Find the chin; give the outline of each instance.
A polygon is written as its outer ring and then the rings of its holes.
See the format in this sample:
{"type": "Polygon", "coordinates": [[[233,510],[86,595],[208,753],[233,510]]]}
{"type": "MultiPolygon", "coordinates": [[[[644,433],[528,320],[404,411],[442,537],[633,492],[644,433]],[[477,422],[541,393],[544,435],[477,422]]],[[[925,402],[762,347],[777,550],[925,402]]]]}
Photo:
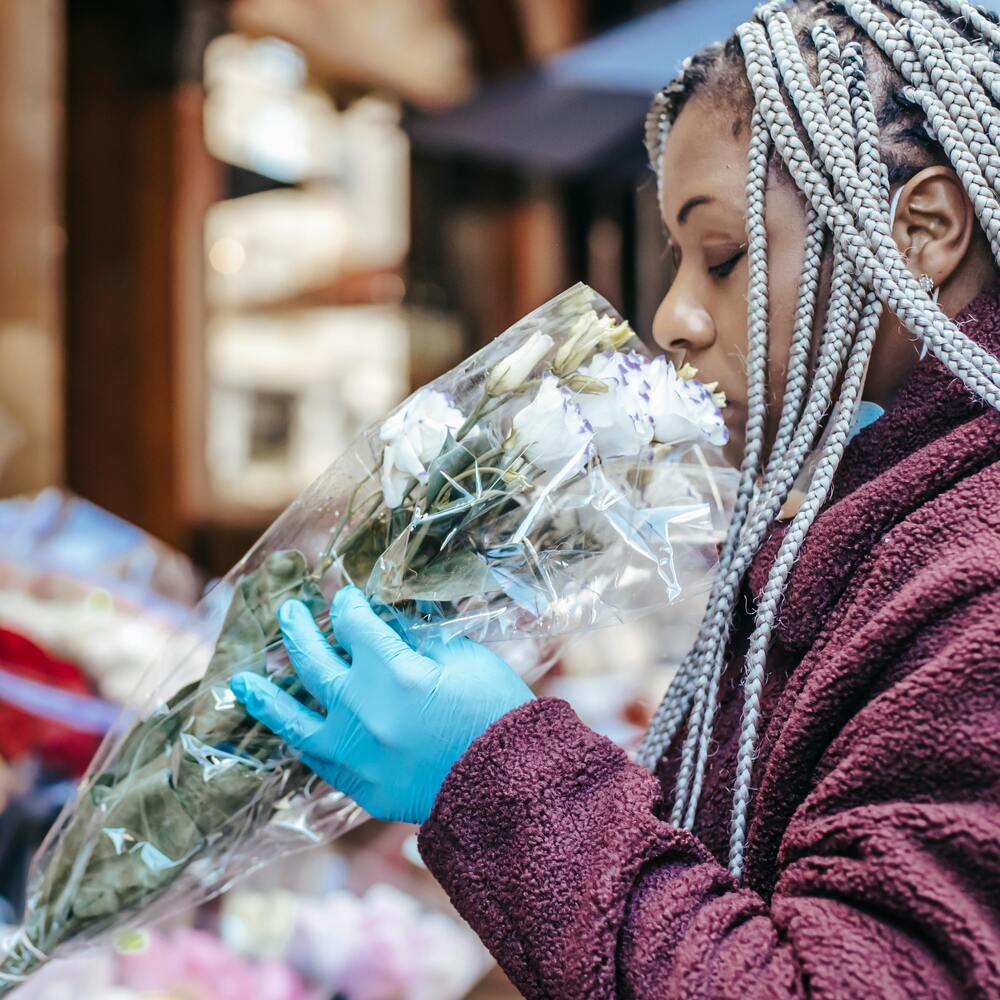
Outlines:
{"type": "Polygon", "coordinates": [[[746,404],[730,400],[723,413],[727,429],[729,433],[729,440],[722,450],[724,456],[728,462],[738,468],[742,464],[746,443],[746,404]]]}
{"type": "Polygon", "coordinates": [[[741,467],[745,448],[745,440],[741,434],[739,437],[731,434],[729,441],[722,449],[723,455],[728,463],[737,468],[741,467]]]}

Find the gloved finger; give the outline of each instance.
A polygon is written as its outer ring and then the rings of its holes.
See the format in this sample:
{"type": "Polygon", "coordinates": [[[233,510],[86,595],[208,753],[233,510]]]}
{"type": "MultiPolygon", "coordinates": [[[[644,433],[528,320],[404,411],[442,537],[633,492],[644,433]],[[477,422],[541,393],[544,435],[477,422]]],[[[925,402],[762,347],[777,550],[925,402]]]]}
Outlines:
{"type": "Polygon", "coordinates": [[[293,697],[270,681],[251,673],[241,673],[232,678],[230,686],[234,694],[245,706],[249,714],[269,728],[295,750],[307,752],[311,749],[324,724],[324,718],[301,704],[293,697]]]}
{"type": "Polygon", "coordinates": [[[339,791],[343,790],[342,786],[350,785],[351,779],[348,769],[333,761],[308,753],[300,753],[299,757],[303,764],[329,785],[339,791]]]}
{"type": "Polygon", "coordinates": [[[302,763],[333,788],[337,770],[336,766],[331,766],[330,762],[306,753],[300,753],[299,756],[302,763]]]}
{"type": "Polygon", "coordinates": [[[334,789],[346,795],[365,809],[365,802],[371,802],[374,792],[372,786],[356,775],[346,767],[336,765],[315,756],[303,752],[300,756],[303,763],[334,789]]]}
{"type": "Polygon", "coordinates": [[[382,661],[389,663],[402,657],[414,657],[413,651],[388,624],[380,619],[370,607],[362,592],[357,587],[345,587],[334,596],[330,611],[331,623],[338,642],[346,649],[356,663],[359,648],[367,647],[382,661]]]}
{"type": "Polygon", "coordinates": [[[428,621],[424,618],[384,604],[375,608],[378,613],[384,607],[386,612],[378,614],[412,649],[418,653],[436,660],[437,656],[436,651],[443,649],[446,643],[440,624],[428,621]]]}
{"type": "Polygon", "coordinates": [[[373,610],[380,619],[384,621],[398,636],[412,648],[414,647],[412,631],[421,622],[418,617],[394,607],[372,600],[371,605],[373,610]]]}
{"type": "Polygon", "coordinates": [[[322,704],[328,708],[335,702],[337,689],[347,674],[348,666],[335,652],[305,605],[299,600],[289,600],[282,604],[278,612],[278,620],[289,657],[296,672],[309,692],[322,704]]]}

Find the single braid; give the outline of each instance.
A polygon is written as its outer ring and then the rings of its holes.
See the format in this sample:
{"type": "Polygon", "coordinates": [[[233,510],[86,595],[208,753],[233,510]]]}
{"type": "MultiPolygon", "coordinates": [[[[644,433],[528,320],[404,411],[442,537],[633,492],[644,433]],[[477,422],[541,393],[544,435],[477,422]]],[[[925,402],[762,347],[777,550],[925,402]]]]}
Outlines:
{"type": "Polygon", "coordinates": [[[850,135],[852,155],[854,151],[853,128],[851,120],[851,113],[846,81],[841,63],[840,45],[835,32],[827,21],[817,21],[812,32],[813,43],[816,49],[819,83],[830,111],[831,120],[838,134],[845,138],[850,135]]]}
{"type": "Polygon", "coordinates": [[[780,468],[802,414],[803,404],[809,382],[809,368],[817,301],[821,280],[826,233],[823,223],[810,204],[807,208],[807,226],[802,277],[795,321],[789,352],[789,360],[781,414],[775,440],[770,452],[768,470],[780,468]]]}

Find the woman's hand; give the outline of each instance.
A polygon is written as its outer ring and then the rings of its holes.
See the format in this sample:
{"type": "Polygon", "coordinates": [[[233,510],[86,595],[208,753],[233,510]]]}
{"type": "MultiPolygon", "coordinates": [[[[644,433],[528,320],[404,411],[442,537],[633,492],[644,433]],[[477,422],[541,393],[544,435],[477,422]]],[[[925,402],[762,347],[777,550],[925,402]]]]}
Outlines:
{"type": "Polygon", "coordinates": [[[325,716],[311,711],[271,681],[246,672],[232,679],[233,692],[252,714],[299,752],[304,762],[331,785],[351,797],[375,818],[424,823],[447,773],[468,748],[493,722],[533,698],[531,691],[508,665],[486,648],[468,639],[434,640],[420,654],[373,612],[359,589],[350,586],[336,593],[329,612],[336,641],[352,657],[349,664],[334,651],[301,601],[288,601],[280,608],[279,619],[289,657],[304,686],[325,709],[325,716]]]}

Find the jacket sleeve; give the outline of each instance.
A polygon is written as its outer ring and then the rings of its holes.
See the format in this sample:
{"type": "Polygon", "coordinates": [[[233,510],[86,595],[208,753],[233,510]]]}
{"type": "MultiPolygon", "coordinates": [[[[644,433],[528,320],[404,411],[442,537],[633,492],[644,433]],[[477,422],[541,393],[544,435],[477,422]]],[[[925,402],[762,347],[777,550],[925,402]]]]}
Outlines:
{"type": "Polygon", "coordinates": [[[424,861],[526,998],[714,998],[999,996],[1000,986],[1000,748],[999,617],[987,605],[980,617],[965,618],[957,645],[942,644],[904,681],[878,693],[879,710],[866,718],[867,704],[838,732],[780,841],[777,882],[769,900],[739,887],[696,837],[665,822],[659,782],[610,742],[584,726],[565,702],[549,699],[529,703],[500,720],[473,744],[446,780],[419,840],[424,861]]]}

